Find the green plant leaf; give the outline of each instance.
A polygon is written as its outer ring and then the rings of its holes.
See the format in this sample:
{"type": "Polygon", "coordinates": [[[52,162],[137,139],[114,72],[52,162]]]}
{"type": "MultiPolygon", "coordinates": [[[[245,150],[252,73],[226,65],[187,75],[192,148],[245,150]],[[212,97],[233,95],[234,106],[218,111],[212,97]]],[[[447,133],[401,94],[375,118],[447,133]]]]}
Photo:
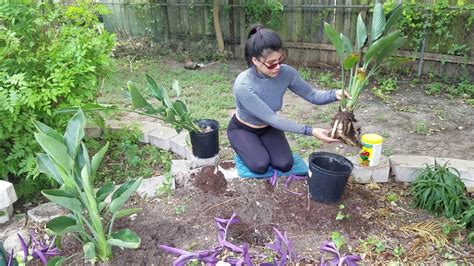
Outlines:
{"type": "Polygon", "coordinates": [[[326,36],[331,42],[335,47],[337,53],[339,57],[342,57],[344,48],[343,47],[342,41],[339,36],[339,35],[331,25],[325,22],[324,25],[325,34],[326,36]]]}
{"type": "Polygon", "coordinates": [[[109,142],[107,142],[105,146],[100,149],[92,158],[91,163],[91,176],[94,178],[100,165],[103,159],[103,158],[108,150],[109,146],[109,142]]]}
{"type": "Polygon", "coordinates": [[[183,101],[178,99],[173,104],[175,112],[181,117],[184,117],[188,112],[186,105],[183,101]]]}
{"type": "Polygon", "coordinates": [[[159,88],[155,81],[150,75],[146,74],[146,79],[148,84],[148,88],[152,95],[161,102],[163,99],[162,93],[162,89],[159,88]]]}
{"type": "Polygon", "coordinates": [[[46,125],[38,121],[34,120],[33,119],[33,123],[37,130],[42,133],[51,137],[55,139],[59,142],[64,142],[63,136],[53,129],[46,125]]]}
{"type": "Polygon", "coordinates": [[[172,102],[165,88],[163,86],[162,88],[162,93],[163,99],[163,103],[166,108],[172,108],[173,106],[172,102]]]}
{"type": "Polygon", "coordinates": [[[396,23],[398,23],[401,17],[403,12],[403,8],[402,4],[399,4],[392,10],[388,13],[386,17],[387,19],[385,27],[385,32],[388,32],[392,26],[396,25],[396,23]]]}
{"type": "Polygon", "coordinates": [[[139,247],[141,241],[137,234],[129,229],[123,229],[116,232],[112,233],[111,238],[107,240],[107,244],[108,243],[112,245],[124,248],[135,249],[139,247]]]}
{"type": "Polygon", "coordinates": [[[54,218],[51,220],[46,224],[46,228],[50,229],[52,231],[57,235],[63,235],[67,233],[76,232],[80,232],[84,230],[78,225],[76,220],[70,217],[66,216],[61,216],[54,218]]]}
{"type": "Polygon", "coordinates": [[[68,152],[71,158],[75,158],[80,148],[81,142],[85,134],[84,130],[85,122],[85,118],[83,113],[80,108],[75,115],[69,120],[64,136],[64,139],[68,149],[68,152]]]}
{"type": "Polygon", "coordinates": [[[179,84],[179,81],[175,79],[175,80],[172,81],[172,88],[175,93],[177,97],[179,97],[181,93],[181,88],[179,84]]]}
{"type": "Polygon", "coordinates": [[[408,37],[402,37],[397,39],[393,42],[393,43],[381,51],[376,55],[376,65],[380,65],[380,64],[384,63],[384,59],[391,55],[396,51],[406,42],[407,38],[408,37]]]}
{"type": "Polygon", "coordinates": [[[374,9],[373,18],[372,22],[371,41],[373,42],[377,40],[383,33],[385,29],[386,21],[386,19],[384,14],[383,5],[380,3],[376,3],[374,9]]]}
{"type": "Polygon", "coordinates": [[[118,189],[113,193],[111,202],[109,206],[109,210],[112,214],[118,211],[128,199],[136,190],[141,183],[142,179],[140,178],[136,179],[130,180],[126,182],[118,189]]]}
{"type": "Polygon", "coordinates": [[[72,171],[73,162],[67,151],[67,148],[65,144],[52,137],[40,132],[34,134],[37,141],[43,149],[49,156],[55,164],[59,164],[68,174],[72,171]]]}
{"type": "Polygon", "coordinates": [[[129,208],[127,209],[120,210],[115,214],[115,218],[117,219],[137,213],[142,210],[140,209],[142,208],[129,208]]]}
{"type": "Polygon", "coordinates": [[[47,154],[38,154],[37,157],[37,162],[38,170],[43,173],[50,177],[52,177],[58,184],[62,185],[64,182],[61,176],[57,170],[54,164],[48,156],[47,154]]]}
{"type": "Polygon", "coordinates": [[[356,33],[357,37],[356,48],[357,52],[358,50],[359,52],[364,45],[367,38],[367,31],[365,23],[362,18],[361,14],[359,14],[357,20],[357,26],[356,33]]]}
{"type": "Polygon", "coordinates": [[[115,185],[111,182],[113,181],[109,181],[104,185],[96,192],[96,196],[97,202],[101,202],[105,200],[109,194],[113,192],[115,188],[115,185]]]}
{"type": "Polygon", "coordinates": [[[64,264],[65,258],[61,256],[58,256],[54,257],[50,259],[49,260],[47,264],[47,266],[62,266],[64,264]]]}
{"type": "Polygon", "coordinates": [[[105,111],[114,111],[118,110],[118,107],[113,105],[103,104],[92,103],[88,103],[80,106],[71,106],[62,108],[58,110],[57,109],[57,113],[66,114],[71,113],[75,113],[80,109],[84,112],[105,111]]]}
{"type": "Polygon", "coordinates": [[[93,260],[97,257],[96,256],[95,246],[93,242],[89,242],[83,245],[84,256],[89,259],[93,260]]]}
{"type": "Polygon", "coordinates": [[[132,107],[135,109],[139,109],[148,107],[150,105],[147,101],[130,80],[127,84],[128,90],[130,94],[132,103],[132,107]]]}
{"type": "Polygon", "coordinates": [[[352,53],[348,55],[343,62],[343,66],[345,70],[350,70],[358,61],[360,57],[359,54],[356,54],[352,53]]]}
{"type": "Polygon", "coordinates": [[[343,46],[343,50],[345,54],[352,53],[353,51],[352,45],[350,39],[347,37],[342,33],[340,33],[340,38],[342,42],[343,46]]]}
{"type": "Polygon", "coordinates": [[[80,201],[72,194],[61,189],[48,189],[50,190],[45,190],[41,191],[42,194],[51,201],[72,211],[76,213],[81,213],[82,209],[82,205],[80,201]]]}
{"type": "Polygon", "coordinates": [[[364,60],[364,68],[367,68],[368,65],[374,56],[375,56],[381,51],[392,44],[393,44],[393,42],[399,38],[400,32],[401,31],[394,31],[385,36],[378,40],[370,46],[365,55],[364,60]]]}

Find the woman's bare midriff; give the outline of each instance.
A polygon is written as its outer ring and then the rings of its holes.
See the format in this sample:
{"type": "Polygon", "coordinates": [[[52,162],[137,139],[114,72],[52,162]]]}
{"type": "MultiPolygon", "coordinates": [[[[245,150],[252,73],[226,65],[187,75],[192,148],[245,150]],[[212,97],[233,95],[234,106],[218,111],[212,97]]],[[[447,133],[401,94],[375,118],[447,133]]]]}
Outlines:
{"type": "Polygon", "coordinates": [[[256,129],[263,128],[264,128],[268,126],[269,125],[265,125],[259,126],[251,124],[243,120],[236,114],[236,117],[238,121],[247,126],[253,128],[258,128],[256,129]]]}

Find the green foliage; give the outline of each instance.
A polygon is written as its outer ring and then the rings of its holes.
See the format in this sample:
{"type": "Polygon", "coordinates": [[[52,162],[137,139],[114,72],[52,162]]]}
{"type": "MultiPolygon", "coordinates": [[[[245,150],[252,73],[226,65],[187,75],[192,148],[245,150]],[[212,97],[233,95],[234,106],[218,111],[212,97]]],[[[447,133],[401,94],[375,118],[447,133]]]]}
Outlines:
{"type": "Polygon", "coordinates": [[[425,93],[428,95],[439,95],[442,91],[442,84],[438,82],[434,82],[436,83],[431,83],[426,86],[425,87],[425,93]]]}
{"type": "Polygon", "coordinates": [[[279,27],[282,21],[283,15],[283,5],[281,0],[265,0],[263,1],[245,1],[244,7],[244,11],[246,16],[246,20],[251,23],[260,23],[264,25],[274,29],[279,27]]]}
{"type": "Polygon", "coordinates": [[[148,84],[148,89],[151,95],[162,104],[155,108],[145,98],[135,86],[130,81],[128,84],[128,90],[130,94],[133,108],[143,110],[144,114],[161,119],[170,124],[175,128],[179,134],[183,128],[191,132],[199,132],[200,130],[199,126],[195,123],[190,113],[184,100],[179,98],[181,93],[181,88],[177,80],[173,80],[171,88],[175,94],[176,99],[171,99],[165,87],[161,86],[159,87],[154,79],[147,74],[146,77],[148,84]]]}
{"type": "Polygon", "coordinates": [[[172,155],[170,152],[159,149],[153,145],[141,144],[139,140],[141,135],[141,131],[128,129],[115,130],[105,129],[103,135],[97,139],[87,139],[86,143],[92,153],[96,152],[108,142],[110,143],[110,151],[106,159],[106,164],[99,168],[95,181],[96,186],[101,185],[109,181],[113,181],[117,183],[122,183],[128,180],[132,177],[134,178],[138,177],[147,178],[157,175],[160,175],[170,170],[172,155]]]}
{"type": "Polygon", "coordinates": [[[345,208],[345,205],[341,204],[339,206],[339,210],[340,210],[337,215],[336,218],[337,221],[341,220],[348,219],[350,218],[350,214],[344,214],[342,210],[346,209],[345,208]]]}
{"type": "Polygon", "coordinates": [[[34,154],[39,150],[33,136],[34,127],[31,123],[32,118],[51,125],[56,128],[63,128],[67,122],[66,118],[55,113],[56,108],[68,105],[76,105],[93,100],[97,95],[99,78],[103,77],[109,64],[109,55],[114,43],[114,36],[107,32],[99,22],[96,15],[105,13],[104,7],[87,1],[79,1],[70,5],[58,5],[40,4],[28,0],[24,1],[0,1],[0,116],[2,120],[0,129],[0,178],[8,175],[29,176],[38,176],[34,154]]]}
{"type": "Polygon", "coordinates": [[[312,72],[311,71],[311,70],[305,67],[300,67],[298,71],[301,76],[304,80],[308,80],[311,79],[312,72]]]}
{"type": "Polygon", "coordinates": [[[385,251],[385,245],[383,241],[374,236],[369,236],[366,240],[362,240],[360,241],[362,248],[363,251],[368,252],[374,251],[375,252],[378,254],[383,253],[381,252],[385,251]]]}
{"type": "Polygon", "coordinates": [[[382,79],[381,83],[380,81],[380,86],[376,87],[375,85],[372,89],[373,94],[383,100],[385,102],[389,102],[389,95],[397,91],[397,83],[396,79],[390,78],[386,78],[388,79],[382,79]]]}
{"type": "Polygon", "coordinates": [[[415,133],[419,135],[428,135],[430,132],[430,130],[426,122],[422,121],[417,121],[415,127],[415,133]]]}
{"type": "MultiPolygon", "coordinates": [[[[429,38],[428,43],[431,44],[428,51],[463,56],[469,55],[471,49],[468,45],[461,43],[456,43],[465,41],[462,36],[470,31],[474,22],[474,4],[458,6],[455,8],[450,8],[448,1],[438,1],[432,5],[416,1],[405,2],[403,12],[399,25],[399,29],[408,37],[407,44],[407,48],[418,51],[422,43],[424,38],[429,38]]],[[[391,10],[388,4],[387,9],[391,10]]]]}
{"type": "Polygon", "coordinates": [[[391,192],[389,193],[388,193],[386,197],[387,201],[392,202],[396,202],[398,199],[398,195],[395,193],[391,192]]]}
{"type": "Polygon", "coordinates": [[[344,244],[345,244],[345,240],[344,236],[339,233],[340,232],[334,231],[331,234],[331,238],[333,242],[336,246],[339,251],[344,244]]]}
{"type": "Polygon", "coordinates": [[[336,52],[340,60],[342,89],[347,89],[353,99],[347,99],[343,97],[340,104],[342,110],[352,111],[357,107],[358,99],[369,80],[383,65],[392,61],[390,56],[405,43],[407,37],[402,37],[400,30],[390,31],[390,28],[398,22],[401,15],[402,8],[401,4],[385,16],[381,2],[374,5],[374,12],[369,36],[365,23],[360,13],[357,22],[356,39],[353,43],[343,34],[337,32],[330,24],[325,23],[324,27],[326,36],[331,42],[335,46],[336,52]],[[367,51],[362,55],[362,50],[368,39],[368,44],[367,51]],[[348,81],[344,81],[345,75],[345,71],[350,71],[348,81]],[[355,43],[355,47],[351,46],[355,43]]]}
{"type": "Polygon", "coordinates": [[[60,185],[59,189],[42,190],[42,194],[51,201],[69,210],[70,215],[57,217],[47,223],[46,228],[50,230],[55,234],[60,237],[68,233],[76,233],[82,243],[85,257],[93,261],[110,261],[112,257],[112,246],[117,246],[123,248],[138,248],[140,244],[140,238],[132,231],[128,229],[122,229],[118,231],[112,232],[114,221],[122,217],[135,213],[138,209],[122,209],[127,200],[136,190],[141,182],[141,178],[127,181],[115,190],[115,186],[112,182],[108,182],[95,192],[94,183],[98,169],[109,147],[108,143],[97,152],[94,156],[90,157],[86,146],[83,142],[85,118],[80,109],[69,121],[64,135],[60,135],[57,131],[38,121],[34,121],[37,132],[34,137],[45,152],[37,155],[37,162],[39,170],[53,179],[60,185]],[[111,203],[106,203],[105,199],[111,194],[111,203]]]}
{"type": "Polygon", "coordinates": [[[468,207],[469,201],[465,193],[465,186],[459,177],[459,173],[456,169],[435,163],[435,165],[427,166],[424,170],[420,172],[415,181],[411,186],[411,192],[416,206],[427,210],[437,214],[443,214],[448,217],[458,218],[468,207]]]}

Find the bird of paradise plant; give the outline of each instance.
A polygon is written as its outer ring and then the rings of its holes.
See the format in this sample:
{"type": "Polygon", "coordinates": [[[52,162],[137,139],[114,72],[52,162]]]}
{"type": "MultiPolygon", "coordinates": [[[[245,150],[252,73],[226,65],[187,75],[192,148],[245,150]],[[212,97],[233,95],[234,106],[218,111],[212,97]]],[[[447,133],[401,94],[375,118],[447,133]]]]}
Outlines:
{"type": "Polygon", "coordinates": [[[354,111],[358,105],[358,100],[363,90],[367,85],[370,78],[385,64],[395,59],[389,57],[405,43],[406,37],[401,36],[400,30],[389,31],[398,22],[402,13],[402,4],[399,5],[385,16],[382,3],[376,3],[374,7],[371,31],[368,35],[367,27],[360,13],[357,20],[356,35],[356,40],[353,42],[343,34],[337,32],[329,23],[324,24],[325,34],[335,47],[340,62],[342,81],[342,91],[347,90],[352,98],[345,97],[343,92],[338,114],[334,118],[330,135],[333,138],[337,138],[349,145],[356,146],[360,146],[359,138],[360,132],[360,128],[356,129],[354,125],[356,121],[354,111]],[[346,72],[349,72],[349,78],[345,80],[346,72]],[[364,48],[367,42],[367,48],[364,48]]]}

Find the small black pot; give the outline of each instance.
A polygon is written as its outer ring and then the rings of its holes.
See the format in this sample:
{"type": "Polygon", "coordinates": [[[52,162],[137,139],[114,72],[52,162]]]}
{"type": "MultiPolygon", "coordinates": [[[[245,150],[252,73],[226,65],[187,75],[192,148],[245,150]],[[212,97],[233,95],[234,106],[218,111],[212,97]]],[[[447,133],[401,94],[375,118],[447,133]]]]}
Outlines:
{"type": "Polygon", "coordinates": [[[190,136],[193,154],[195,157],[204,159],[206,158],[210,158],[214,156],[219,153],[219,124],[216,120],[208,119],[201,119],[196,121],[195,121],[200,128],[205,128],[209,126],[211,127],[212,131],[204,133],[198,132],[190,132],[190,136]]]}
{"type": "Polygon", "coordinates": [[[316,201],[324,203],[337,203],[340,199],[345,189],[349,176],[351,173],[354,165],[346,158],[337,154],[326,152],[314,152],[309,157],[309,169],[311,173],[308,183],[311,196],[316,201]]]}

